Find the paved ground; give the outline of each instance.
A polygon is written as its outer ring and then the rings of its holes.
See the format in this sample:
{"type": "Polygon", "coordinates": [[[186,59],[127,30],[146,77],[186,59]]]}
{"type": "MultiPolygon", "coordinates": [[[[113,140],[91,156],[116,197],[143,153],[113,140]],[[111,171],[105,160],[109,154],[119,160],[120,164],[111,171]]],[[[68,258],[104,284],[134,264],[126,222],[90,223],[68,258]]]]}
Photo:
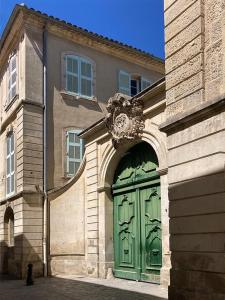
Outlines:
{"type": "Polygon", "coordinates": [[[33,286],[25,286],[25,282],[20,280],[12,280],[1,278],[0,281],[0,300],[68,300],[145,300],[163,300],[167,299],[167,290],[157,285],[145,283],[115,279],[110,280],[86,278],[71,276],[69,277],[58,277],[43,279],[45,278],[36,279],[33,286]]]}

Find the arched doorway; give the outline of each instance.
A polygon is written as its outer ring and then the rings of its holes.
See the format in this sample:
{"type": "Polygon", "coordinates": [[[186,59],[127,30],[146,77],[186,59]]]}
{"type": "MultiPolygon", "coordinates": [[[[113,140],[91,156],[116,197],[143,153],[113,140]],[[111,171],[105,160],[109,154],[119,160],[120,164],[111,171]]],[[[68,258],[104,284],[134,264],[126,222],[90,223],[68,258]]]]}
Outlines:
{"type": "Polygon", "coordinates": [[[159,282],[162,263],[161,221],[160,179],[156,169],[158,166],[158,159],[152,147],[147,142],[141,142],[125,153],[118,166],[115,173],[112,189],[113,193],[114,226],[114,273],[116,277],[129,279],[155,282],[159,282]]]}
{"type": "Polygon", "coordinates": [[[14,258],[14,215],[13,210],[11,207],[7,207],[4,217],[4,236],[5,246],[3,264],[3,272],[4,274],[8,274],[11,273],[11,262],[14,258]]]}

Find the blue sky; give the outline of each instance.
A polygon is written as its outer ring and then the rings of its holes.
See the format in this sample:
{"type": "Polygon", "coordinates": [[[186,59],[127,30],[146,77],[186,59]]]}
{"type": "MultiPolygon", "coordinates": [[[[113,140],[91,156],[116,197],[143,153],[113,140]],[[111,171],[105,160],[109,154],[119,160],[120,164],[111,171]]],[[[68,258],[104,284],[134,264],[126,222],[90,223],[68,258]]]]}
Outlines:
{"type": "Polygon", "coordinates": [[[28,7],[32,7],[36,9],[74,24],[92,31],[117,40],[141,49],[146,51],[159,57],[164,58],[163,6],[163,0],[22,0],[18,1],[10,0],[0,0],[0,34],[1,34],[15,4],[24,2],[28,7]]]}

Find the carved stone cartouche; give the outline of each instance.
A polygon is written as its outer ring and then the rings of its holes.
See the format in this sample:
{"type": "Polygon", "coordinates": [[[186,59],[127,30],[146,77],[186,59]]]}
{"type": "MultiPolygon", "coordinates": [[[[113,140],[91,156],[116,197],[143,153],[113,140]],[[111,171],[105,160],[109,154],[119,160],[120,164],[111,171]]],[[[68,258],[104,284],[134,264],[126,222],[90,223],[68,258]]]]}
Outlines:
{"type": "Polygon", "coordinates": [[[112,141],[115,148],[124,140],[132,140],[141,137],[142,132],[144,128],[143,111],[143,101],[139,99],[130,97],[120,93],[118,93],[109,99],[106,109],[107,108],[108,113],[105,118],[105,122],[107,127],[109,131],[112,136],[112,141]]]}

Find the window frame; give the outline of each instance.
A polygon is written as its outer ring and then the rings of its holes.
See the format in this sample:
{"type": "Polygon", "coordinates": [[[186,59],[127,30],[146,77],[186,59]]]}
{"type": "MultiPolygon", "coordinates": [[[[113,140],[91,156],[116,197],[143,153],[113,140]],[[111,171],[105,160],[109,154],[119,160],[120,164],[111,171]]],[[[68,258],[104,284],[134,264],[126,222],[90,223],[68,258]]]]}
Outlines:
{"type": "Polygon", "coordinates": [[[82,162],[84,154],[84,140],[78,137],[80,139],[80,143],[74,142],[70,142],[69,139],[69,134],[71,133],[77,135],[82,132],[82,129],[67,129],[66,132],[66,154],[65,171],[66,177],[71,177],[75,176],[82,162]],[[70,146],[77,147],[79,146],[80,150],[80,159],[72,158],[69,157],[69,148],[70,146]],[[78,168],[75,172],[74,174],[70,174],[69,171],[69,163],[72,162],[79,163],[79,167],[78,168]]]}
{"type": "Polygon", "coordinates": [[[65,92],[71,95],[90,100],[93,100],[94,96],[94,74],[95,66],[94,62],[90,59],[76,54],[70,53],[65,53],[63,54],[64,66],[64,76],[65,80],[64,81],[64,88],[65,92]],[[73,76],[76,76],[78,80],[78,92],[69,91],[67,81],[68,83],[67,74],[69,74],[73,76]],[[77,60],[78,68],[78,74],[74,73],[67,70],[67,58],[69,57],[77,60]],[[82,85],[81,87],[82,78],[91,81],[91,96],[86,95],[82,94],[82,85]],[[81,63],[83,62],[91,65],[91,77],[86,76],[82,75],[81,70],[81,63]]]}
{"type": "Polygon", "coordinates": [[[137,82],[137,94],[144,90],[143,86],[143,82],[148,82],[150,87],[151,83],[151,80],[149,80],[142,76],[138,74],[133,73],[129,73],[129,72],[123,70],[119,70],[118,81],[118,89],[119,93],[122,93],[132,97],[134,97],[135,95],[132,96],[131,89],[132,86],[131,81],[133,80],[137,82]],[[120,78],[121,75],[124,75],[128,77],[129,79],[129,88],[124,88],[123,86],[121,89],[120,78]],[[127,89],[127,93],[124,93],[122,90],[126,91],[127,89]]]}
{"type": "Polygon", "coordinates": [[[15,176],[16,172],[15,171],[15,160],[16,162],[15,155],[15,135],[13,131],[12,131],[7,135],[6,140],[6,197],[9,197],[15,194],[15,181],[16,183],[15,176]],[[7,163],[9,158],[10,165],[9,174],[8,171],[8,167],[7,163]],[[12,157],[14,158],[13,165],[13,172],[12,169],[12,157]],[[8,191],[8,177],[10,185],[9,188],[9,194],[8,191]],[[8,140],[9,142],[10,147],[9,150],[9,154],[8,151],[8,140]],[[14,188],[12,191],[12,181],[13,183],[14,188]],[[14,146],[12,151],[12,139],[13,141],[13,146],[14,146]]]}
{"type": "Polygon", "coordinates": [[[17,54],[15,51],[10,57],[8,63],[8,69],[7,74],[8,72],[7,89],[7,104],[10,104],[15,97],[16,97],[17,93],[18,84],[17,80],[18,76],[18,67],[17,54]],[[15,69],[12,69],[13,63],[12,63],[15,58],[15,69]],[[15,82],[12,81],[12,78],[15,73],[16,75],[15,82]],[[15,93],[13,96],[12,91],[15,86],[15,93]]]}

